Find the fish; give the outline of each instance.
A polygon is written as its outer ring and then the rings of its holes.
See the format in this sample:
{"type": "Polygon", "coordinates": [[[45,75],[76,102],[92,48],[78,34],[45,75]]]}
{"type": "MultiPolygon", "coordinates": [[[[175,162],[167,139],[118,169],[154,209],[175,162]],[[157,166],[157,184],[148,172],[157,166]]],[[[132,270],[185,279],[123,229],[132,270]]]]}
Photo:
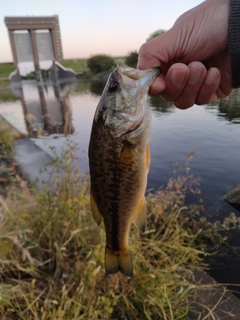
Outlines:
{"type": "Polygon", "coordinates": [[[146,207],[145,194],[150,161],[150,147],[151,113],[148,101],[148,94],[149,88],[161,71],[158,67],[145,70],[136,69],[125,65],[122,60],[118,60],[117,66],[109,76],[94,115],[88,151],[90,175],[90,204],[93,217],[99,226],[103,219],[106,233],[105,262],[106,275],[111,275],[120,272],[129,279],[133,277],[133,265],[129,245],[129,232],[133,222],[143,234],[146,230],[146,207]]]}

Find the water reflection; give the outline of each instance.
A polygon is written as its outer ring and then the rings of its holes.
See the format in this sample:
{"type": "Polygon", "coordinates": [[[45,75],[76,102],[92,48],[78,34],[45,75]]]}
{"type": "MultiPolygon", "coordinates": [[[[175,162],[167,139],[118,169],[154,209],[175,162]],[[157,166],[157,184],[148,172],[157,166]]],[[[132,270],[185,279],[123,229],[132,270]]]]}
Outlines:
{"type": "Polygon", "coordinates": [[[231,96],[224,99],[220,99],[218,109],[219,109],[219,113],[218,115],[219,117],[223,117],[229,121],[233,123],[240,123],[240,89],[238,89],[234,91],[231,96]]]}
{"type": "MultiPolygon", "coordinates": [[[[70,92],[71,96],[82,94],[91,94],[98,97],[102,94],[106,81],[99,79],[100,80],[86,81],[82,81],[75,84],[61,84],[56,86],[46,83],[43,85],[37,85],[35,81],[23,82],[21,87],[16,88],[12,88],[13,95],[19,97],[21,101],[23,115],[27,131],[30,137],[35,137],[43,135],[50,135],[55,133],[64,134],[70,134],[74,132],[74,128],[72,122],[72,112],[68,97],[70,92]]],[[[218,103],[212,104],[204,107],[210,113],[215,114],[219,119],[223,119],[233,123],[240,123],[240,90],[235,90],[235,92],[229,97],[225,99],[220,99],[218,103]]],[[[167,114],[176,113],[176,108],[172,103],[164,100],[159,96],[154,97],[150,96],[150,103],[152,111],[155,117],[158,117],[167,114]]]]}
{"type": "Polygon", "coordinates": [[[175,107],[172,102],[168,102],[164,100],[159,96],[151,96],[150,99],[150,104],[152,108],[152,110],[156,115],[160,113],[170,113],[174,112],[175,108],[175,107]]]}
{"type": "MultiPolygon", "coordinates": [[[[13,95],[20,98],[27,131],[31,137],[35,137],[39,135],[49,135],[55,133],[59,133],[64,134],[69,133],[73,133],[74,129],[72,123],[72,112],[68,96],[71,92],[71,96],[75,94],[89,94],[89,92],[95,96],[100,96],[104,88],[106,81],[104,80],[95,80],[91,81],[82,81],[75,84],[63,84],[55,86],[46,83],[43,85],[37,85],[34,81],[30,82],[23,82],[21,87],[17,88],[12,88],[13,95]]],[[[232,123],[240,123],[240,89],[235,91],[230,97],[224,99],[220,99],[218,103],[212,104],[205,106],[208,112],[216,114],[219,119],[225,119],[232,123]]],[[[157,117],[164,114],[168,114],[176,112],[175,106],[170,102],[165,101],[159,96],[154,97],[150,96],[150,103],[153,114],[157,117]]]]}
{"type": "Polygon", "coordinates": [[[27,131],[30,137],[35,137],[44,135],[48,135],[56,133],[63,134],[70,134],[74,132],[74,129],[72,123],[72,112],[68,97],[68,93],[71,88],[67,85],[56,86],[42,85],[38,85],[34,82],[28,82],[17,88],[11,88],[14,94],[20,97],[27,131]]]}
{"type": "Polygon", "coordinates": [[[106,83],[106,81],[102,80],[93,80],[92,82],[91,80],[90,87],[90,91],[94,94],[100,96],[101,96],[102,93],[106,83]]]}

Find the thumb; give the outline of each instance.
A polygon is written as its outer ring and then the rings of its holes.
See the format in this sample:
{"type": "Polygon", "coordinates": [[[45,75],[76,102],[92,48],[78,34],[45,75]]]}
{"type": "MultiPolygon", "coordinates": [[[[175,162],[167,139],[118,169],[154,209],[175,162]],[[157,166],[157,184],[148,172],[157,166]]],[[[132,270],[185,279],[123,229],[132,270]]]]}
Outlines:
{"type": "Polygon", "coordinates": [[[141,46],[139,50],[137,68],[140,69],[145,69],[158,66],[169,64],[170,58],[170,51],[172,49],[169,42],[169,39],[171,39],[171,28],[170,30],[163,34],[145,43],[141,46]]]}

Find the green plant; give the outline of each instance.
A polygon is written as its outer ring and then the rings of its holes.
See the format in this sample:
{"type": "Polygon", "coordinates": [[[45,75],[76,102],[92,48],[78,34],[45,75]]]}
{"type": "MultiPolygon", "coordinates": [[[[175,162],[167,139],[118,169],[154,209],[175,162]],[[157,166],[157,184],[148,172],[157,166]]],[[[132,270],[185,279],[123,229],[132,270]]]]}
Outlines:
{"type": "Polygon", "coordinates": [[[99,73],[108,71],[114,67],[115,65],[114,59],[112,57],[105,55],[95,55],[88,59],[87,63],[88,67],[92,73],[99,73]]]}
{"type": "Polygon", "coordinates": [[[14,63],[0,63],[0,78],[8,78],[11,72],[13,72],[15,69],[14,65],[12,64],[14,63]]]}
{"type": "Polygon", "coordinates": [[[138,59],[138,53],[137,51],[133,51],[131,52],[126,56],[125,60],[125,64],[131,67],[136,68],[138,59]]]}
{"type": "Polygon", "coordinates": [[[8,125],[0,124],[0,144],[3,149],[12,150],[13,148],[14,143],[15,139],[14,134],[11,132],[7,126],[8,125]]]}
{"type": "Polygon", "coordinates": [[[147,39],[146,40],[146,41],[150,41],[150,40],[163,34],[167,31],[163,29],[159,29],[151,33],[147,39]]]}

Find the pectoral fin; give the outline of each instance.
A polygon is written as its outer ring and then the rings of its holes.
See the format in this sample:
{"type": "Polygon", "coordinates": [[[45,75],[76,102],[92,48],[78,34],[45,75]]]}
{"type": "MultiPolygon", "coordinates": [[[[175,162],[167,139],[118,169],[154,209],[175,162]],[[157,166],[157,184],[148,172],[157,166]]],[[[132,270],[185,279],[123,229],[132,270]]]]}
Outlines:
{"type": "Polygon", "coordinates": [[[140,204],[138,211],[138,213],[134,221],[134,223],[138,228],[141,233],[145,233],[146,229],[146,222],[147,218],[146,211],[146,207],[145,198],[143,198],[142,202],[140,204]]]}
{"type": "Polygon", "coordinates": [[[101,214],[100,213],[94,197],[90,191],[90,203],[93,217],[97,224],[100,225],[102,218],[101,214]]]}

